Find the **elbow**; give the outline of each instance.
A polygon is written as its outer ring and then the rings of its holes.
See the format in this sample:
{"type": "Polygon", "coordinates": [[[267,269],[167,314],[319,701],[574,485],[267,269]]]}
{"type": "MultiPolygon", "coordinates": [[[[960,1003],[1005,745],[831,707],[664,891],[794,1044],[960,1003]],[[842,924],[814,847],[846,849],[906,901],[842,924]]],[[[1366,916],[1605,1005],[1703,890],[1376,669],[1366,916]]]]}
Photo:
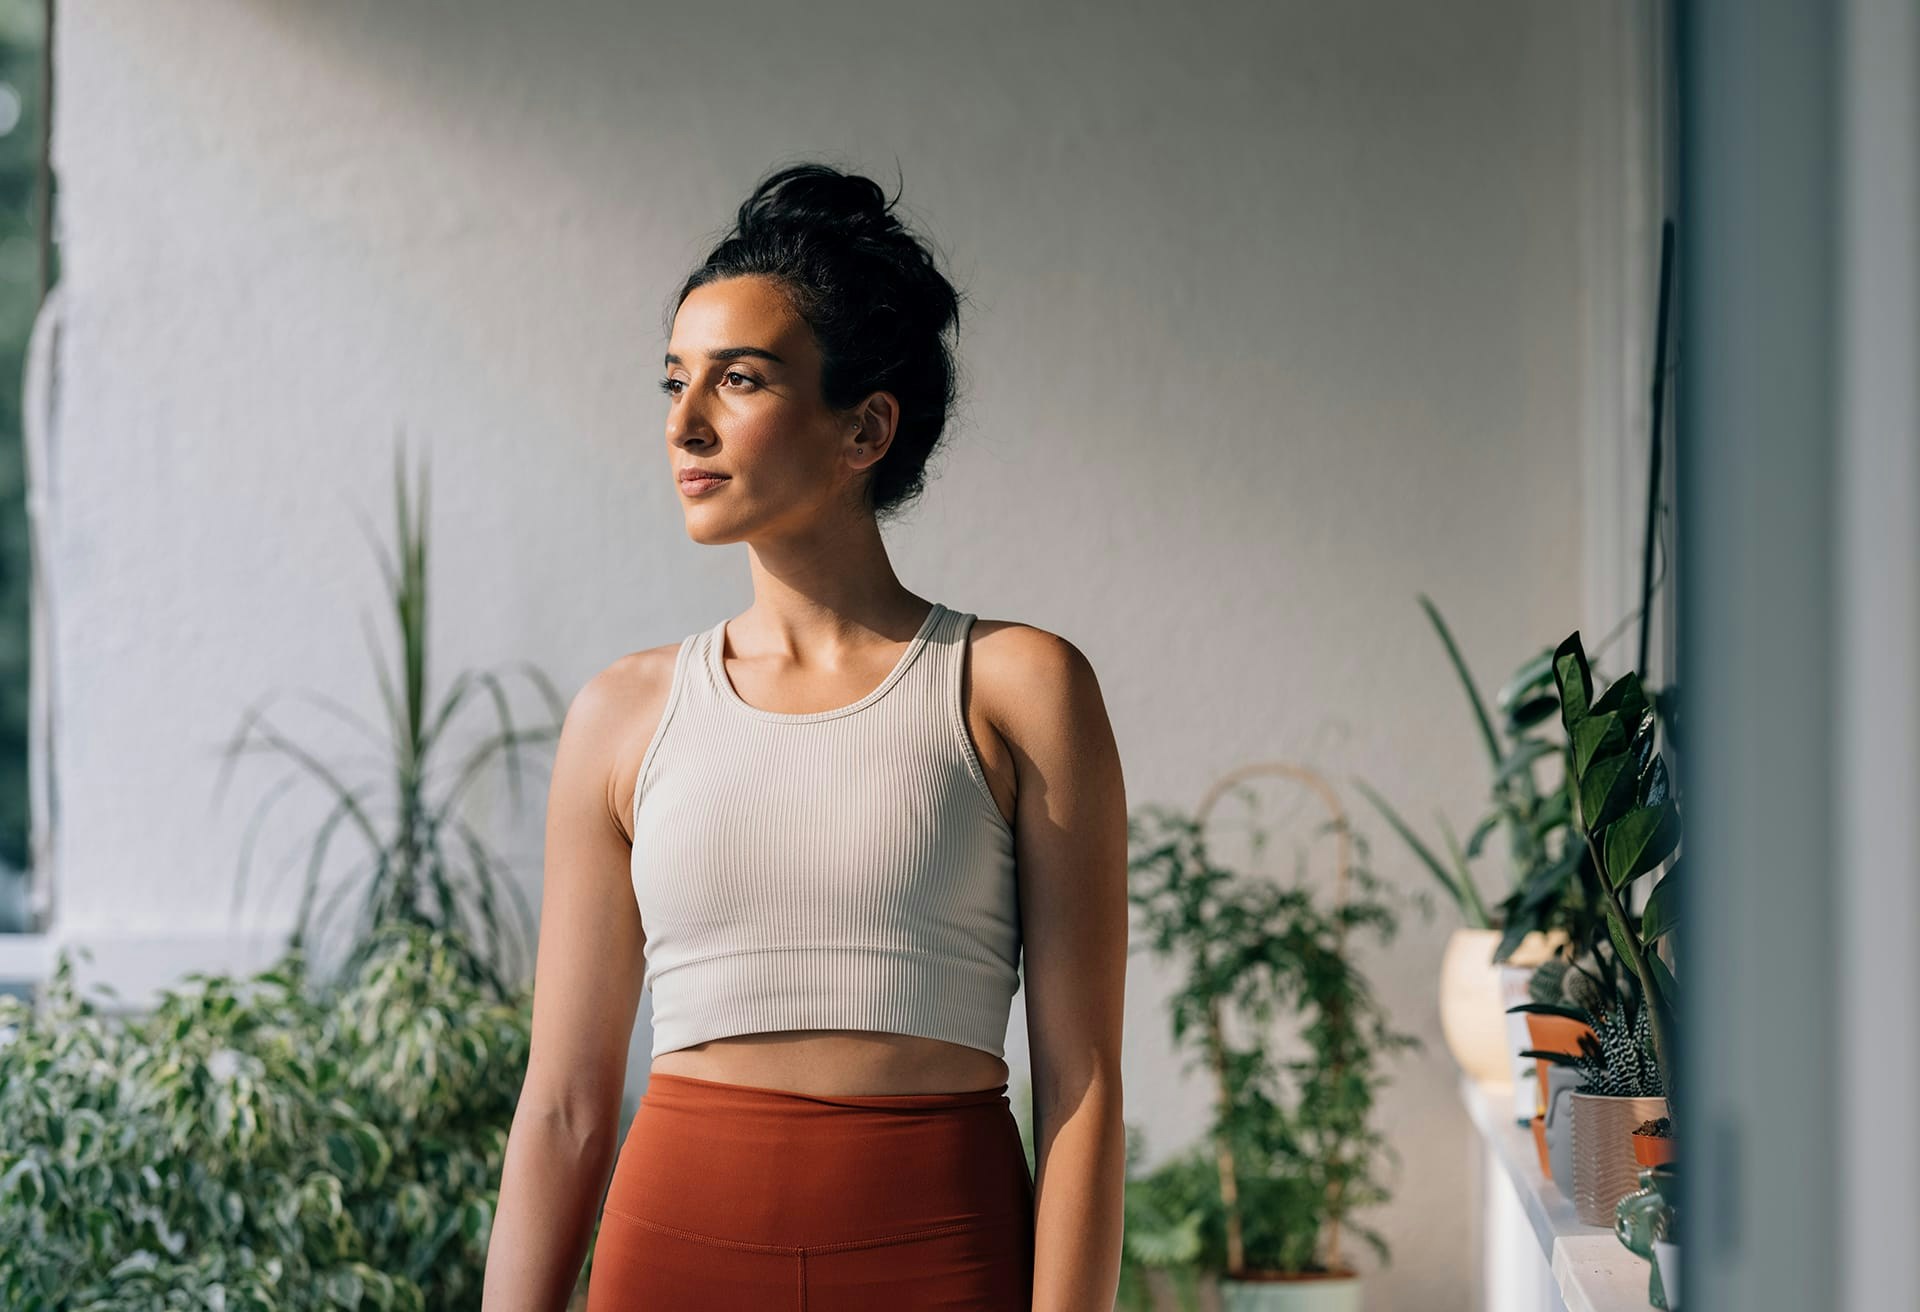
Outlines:
{"type": "Polygon", "coordinates": [[[516,1132],[524,1125],[551,1151],[557,1151],[575,1159],[588,1160],[610,1156],[618,1139],[619,1098],[536,1094],[524,1093],[513,1117],[516,1132]]]}

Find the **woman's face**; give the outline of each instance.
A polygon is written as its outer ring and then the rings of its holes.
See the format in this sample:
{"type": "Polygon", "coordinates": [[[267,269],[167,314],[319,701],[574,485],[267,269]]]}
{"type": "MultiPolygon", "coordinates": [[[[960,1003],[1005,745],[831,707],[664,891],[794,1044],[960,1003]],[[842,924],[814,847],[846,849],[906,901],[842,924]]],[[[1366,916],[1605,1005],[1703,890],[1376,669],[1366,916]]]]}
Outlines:
{"type": "Polygon", "coordinates": [[[811,331],[770,278],[744,275],[697,287],[680,305],[673,324],[661,386],[667,397],[666,433],[671,467],[691,538],[702,543],[725,543],[784,531],[799,532],[855,502],[849,486],[876,457],[874,416],[832,412],[822,398],[820,357],[811,331]],[[717,482],[687,482],[684,475],[707,469],[725,476],[717,482]]]}

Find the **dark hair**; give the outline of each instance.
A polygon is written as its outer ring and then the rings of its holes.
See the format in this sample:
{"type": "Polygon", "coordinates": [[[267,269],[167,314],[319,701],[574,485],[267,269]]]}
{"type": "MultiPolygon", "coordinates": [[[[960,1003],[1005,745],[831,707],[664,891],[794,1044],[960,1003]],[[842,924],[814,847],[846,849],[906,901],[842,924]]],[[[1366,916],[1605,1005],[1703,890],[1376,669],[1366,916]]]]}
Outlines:
{"type": "Polygon", "coordinates": [[[957,391],[956,364],[947,337],[957,330],[961,295],[937,268],[930,246],[900,223],[882,189],[871,179],[817,163],[800,163],[766,175],[738,210],[733,227],[682,285],[673,310],[697,287],[736,276],[761,275],[777,281],[810,327],[820,350],[822,394],[828,407],[846,410],[876,391],[890,391],[901,404],[899,423],[884,457],[870,467],[865,496],[877,519],[889,518],[924,491],[926,467],[947,426],[957,391]]]}

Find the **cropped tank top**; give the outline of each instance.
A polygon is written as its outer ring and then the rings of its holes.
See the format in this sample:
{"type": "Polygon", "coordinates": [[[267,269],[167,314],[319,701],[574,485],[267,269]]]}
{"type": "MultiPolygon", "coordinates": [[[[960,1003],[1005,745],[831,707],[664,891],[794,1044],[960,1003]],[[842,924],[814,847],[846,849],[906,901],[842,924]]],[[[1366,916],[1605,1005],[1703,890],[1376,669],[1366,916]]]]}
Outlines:
{"type": "Polygon", "coordinates": [[[733,689],[721,658],[724,621],[682,640],[662,717],[642,758],[635,785],[631,879],[646,935],[644,985],[653,997],[653,1056],[722,1036],[790,1029],[860,1029],[926,1036],[971,1046],[1001,1057],[1022,951],[1012,831],[995,802],[966,729],[959,687],[973,615],[935,604],[887,677],[867,695],[846,706],[810,713],[778,713],[747,704],[733,689]]]}

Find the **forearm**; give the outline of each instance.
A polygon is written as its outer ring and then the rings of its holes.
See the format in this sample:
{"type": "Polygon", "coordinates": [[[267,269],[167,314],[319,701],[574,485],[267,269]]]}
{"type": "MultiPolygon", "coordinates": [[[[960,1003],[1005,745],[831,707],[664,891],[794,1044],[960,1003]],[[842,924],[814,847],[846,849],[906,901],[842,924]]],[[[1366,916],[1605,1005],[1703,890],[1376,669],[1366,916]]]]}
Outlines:
{"type": "Polygon", "coordinates": [[[597,1118],[589,1128],[570,1126],[563,1115],[535,1111],[523,1103],[512,1124],[504,1159],[498,1205],[489,1244],[483,1292],[483,1312],[563,1312],[577,1284],[614,1154],[614,1118],[597,1118]]]}
{"type": "Polygon", "coordinates": [[[1032,1312],[1112,1312],[1118,1284],[1124,1221],[1125,1134],[1120,1091],[1116,1084],[1091,1083],[1072,1104],[1050,1111],[1036,1107],[1036,1188],[1035,1271],[1032,1300],[1032,1312]]]}

